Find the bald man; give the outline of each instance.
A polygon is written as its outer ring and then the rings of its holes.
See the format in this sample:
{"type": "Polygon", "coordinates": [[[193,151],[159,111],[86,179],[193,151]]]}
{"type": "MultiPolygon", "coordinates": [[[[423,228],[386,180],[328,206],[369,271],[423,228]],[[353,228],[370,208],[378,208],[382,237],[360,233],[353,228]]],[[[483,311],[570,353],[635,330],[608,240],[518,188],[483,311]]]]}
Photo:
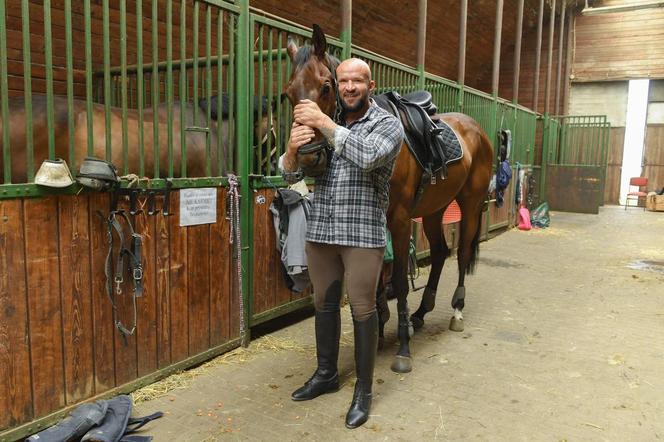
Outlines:
{"type": "Polygon", "coordinates": [[[304,386],[293,392],[292,399],[297,401],[310,400],[322,394],[337,391],[339,387],[337,364],[339,350],[341,289],[344,276],[354,324],[356,381],[352,403],[346,417],[346,427],[355,428],[367,421],[371,405],[374,364],[377,349],[378,321],[376,310],[376,289],[381,270],[386,242],[386,214],[388,206],[389,180],[404,136],[401,124],[396,118],[377,106],[370,97],[375,87],[369,66],[361,59],[349,59],[339,64],[336,75],[342,107],[341,121],[336,122],[321,111],[315,101],[303,100],[293,108],[294,123],[287,149],[282,158],[282,167],[285,177],[297,171],[297,149],[313,140],[314,129],[318,129],[334,148],[329,166],[324,174],[316,178],[314,200],[308,221],[306,250],[309,272],[314,289],[317,370],[304,386]]]}

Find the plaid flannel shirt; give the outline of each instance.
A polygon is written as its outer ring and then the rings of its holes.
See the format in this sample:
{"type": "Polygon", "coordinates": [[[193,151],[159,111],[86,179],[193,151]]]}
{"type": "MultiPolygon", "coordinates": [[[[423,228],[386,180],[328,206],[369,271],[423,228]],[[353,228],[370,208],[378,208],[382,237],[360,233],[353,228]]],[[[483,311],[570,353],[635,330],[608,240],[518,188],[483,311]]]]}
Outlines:
{"type": "Polygon", "coordinates": [[[335,131],[333,143],[335,148],[330,164],[325,173],[316,179],[312,211],[309,218],[306,239],[315,242],[357,247],[376,248],[386,246],[386,216],[389,200],[389,182],[404,135],[401,123],[395,117],[379,107],[371,99],[371,105],[363,117],[346,127],[339,126],[335,131]]]}

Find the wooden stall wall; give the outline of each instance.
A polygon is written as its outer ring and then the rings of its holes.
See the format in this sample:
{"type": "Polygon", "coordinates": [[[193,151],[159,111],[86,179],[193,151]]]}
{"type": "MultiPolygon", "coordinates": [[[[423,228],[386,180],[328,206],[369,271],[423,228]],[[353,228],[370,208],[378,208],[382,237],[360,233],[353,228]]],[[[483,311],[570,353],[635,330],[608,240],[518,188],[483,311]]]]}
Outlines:
{"type": "MultiPolygon", "coordinates": [[[[537,33],[536,19],[530,20],[524,17],[519,75],[519,96],[514,98],[513,89],[514,61],[515,52],[514,35],[508,41],[504,35],[501,53],[501,59],[498,96],[512,100],[516,98],[519,104],[533,110],[533,97],[536,59],[537,33]]],[[[538,106],[535,110],[540,113],[544,112],[546,77],[548,66],[548,45],[550,8],[545,1],[545,10],[543,23],[538,94],[538,106]]],[[[558,14],[555,22],[550,83],[551,87],[548,111],[551,116],[555,113],[556,88],[558,64],[560,18],[558,14]]],[[[565,31],[563,44],[562,71],[561,69],[560,109],[559,113],[563,114],[563,86],[565,82],[566,57],[568,46],[568,36],[565,31]]],[[[492,69],[490,59],[480,77],[480,90],[490,90],[492,69]]],[[[505,22],[516,20],[515,15],[506,13],[504,17],[505,22]]],[[[566,19],[566,30],[568,26],[569,14],[566,19]]]]}
{"type": "Polygon", "coordinates": [[[306,305],[310,300],[311,288],[300,293],[290,290],[286,283],[284,271],[281,261],[281,255],[276,246],[276,234],[273,222],[273,218],[269,208],[275,198],[275,189],[258,189],[254,194],[253,209],[253,251],[254,255],[253,278],[253,299],[251,305],[252,310],[253,324],[270,318],[270,311],[281,307],[291,302],[301,300],[302,305],[306,305]]]}
{"type": "MultiPolygon", "coordinates": [[[[227,221],[220,215],[216,224],[180,227],[178,214],[179,192],[173,192],[170,199],[175,215],[167,217],[142,213],[132,217],[136,232],[143,236],[144,294],[137,300],[138,318],[136,333],[125,343],[113,323],[115,318],[130,328],[132,323],[131,282],[126,274],[122,294],[116,296],[117,310],[115,316],[105,289],[104,265],[108,249],[107,231],[96,211],[108,213],[109,195],[101,194],[6,200],[0,202],[0,335],[0,430],[15,427],[81,401],[118,389],[144,377],[153,381],[184,361],[220,347],[239,345],[239,301],[231,284],[234,277],[227,221]]],[[[219,188],[216,212],[222,215],[227,191],[219,188]]]]}
{"type": "MultiPolygon", "coordinates": [[[[405,2],[398,0],[386,0],[379,2],[368,0],[354,0],[353,5],[352,30],[352,40],[354,44],[380,54],[389,54],[391,59],[416,67],[417,2],[405,2]],[[390,35],[392,38],[377,38],[378,35],[390,35]]],[[[429,1],[427,7],[427,34],[425,68],[427,72],[456,81],[458,73],[459,27],[460,1],[443,2],[429,1]]],[[[474,0],[469,3],[467,29],[466,85],[489,92],[496,7],[495,0],[474,0]],[[488,85],[484,80],[488,73],[488,85]]],[[[321,24],[328,35],[339,36],[341,31],[341,3],[318,0],[305,2],[284,2],[280,0],[251,0],[250,5],[255,8],[279,16],[308,27],[315,23],[321,24]]],[[[518,0],[505,0],[502,39],[504,48],[513,44],[515,33],[515,20],[509,12],[517,9],[518,0]]],[[[525,0],[524,15],[524,30],[535,29],[539,0],[525,0]]],[[[508,61],[503,57],[503,63],[512,63],[508,61]]]]}
{"type": "Polygon", "coordinates": [[[647,177],[649,181],[648,191],[660,191],[664,186],[664,124],[649,124],[646,129],[643,176],[647,177]]]}
{"type": "Polygon", "coordinates": [[[620,183],[621,179],[623,151],[624,147],[625,127],[612,127],[610,133],[609,147],[604,194],[604,204],[619,204],[620,183]]]}
{"type": "MultiPolygon", "coordinates": [[[[578,15],[574,29],[575,37],[571,77],[573,81],[592,81],[619,80],[643,78],[664,78],[664,45],[660,44],[664,36],[664,8],[660,6],[624,12],[593,15],[578,15]]],[[[623,5],[633,3],[645,3],[640,0],[605,0],[592,2],[595,7],[623,5]]]]}

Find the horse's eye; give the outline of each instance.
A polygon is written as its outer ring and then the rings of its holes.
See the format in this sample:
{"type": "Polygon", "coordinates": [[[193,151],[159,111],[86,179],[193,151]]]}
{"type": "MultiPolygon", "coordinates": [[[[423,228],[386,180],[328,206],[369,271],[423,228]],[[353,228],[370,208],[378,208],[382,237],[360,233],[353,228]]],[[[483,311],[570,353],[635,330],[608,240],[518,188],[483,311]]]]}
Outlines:
{"type": "Polygon", "coordinates": [[[321,91],[321,95],[326,95],[330,92],[331,88],[330,84],[326,83],[322,86],[321,91]]]}

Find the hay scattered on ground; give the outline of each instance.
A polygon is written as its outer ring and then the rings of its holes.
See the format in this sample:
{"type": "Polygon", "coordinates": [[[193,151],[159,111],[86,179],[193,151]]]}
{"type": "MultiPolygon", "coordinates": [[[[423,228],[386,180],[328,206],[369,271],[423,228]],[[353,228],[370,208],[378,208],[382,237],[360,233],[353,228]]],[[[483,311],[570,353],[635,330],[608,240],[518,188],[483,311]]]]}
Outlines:
{"type": "Polygon", "coordinates": [[[135,404],[149,401],[164,396],[173,391],[188,388],[196,377],[206,373],[212,368],[228,364],[242,364],[265,352],[274,353],[284,351],[296,352],[311,358],[315,357],[315,349],[312,345],[304,346],[292,339],[266,335],[252,342],[248,348],[240,347],[221,355],[194,368],[178,372],[152,384],[141,388],[132,393],[132,398],[135,404]]]}

